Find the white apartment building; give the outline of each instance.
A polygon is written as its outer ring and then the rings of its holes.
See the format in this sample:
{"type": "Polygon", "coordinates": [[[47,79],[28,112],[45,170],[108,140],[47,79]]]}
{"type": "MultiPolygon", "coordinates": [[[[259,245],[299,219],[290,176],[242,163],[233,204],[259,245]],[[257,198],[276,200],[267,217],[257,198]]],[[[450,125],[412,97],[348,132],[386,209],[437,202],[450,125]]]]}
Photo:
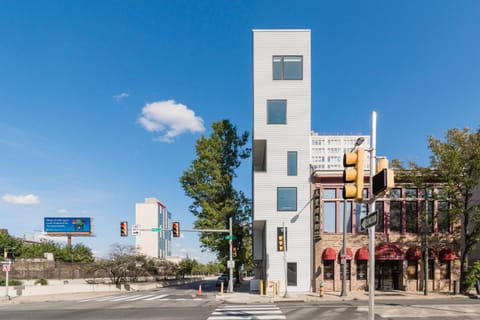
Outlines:
{"type": "Polygon", "coordinates": [[[136,223],[140,229],[149,229],[147,230],[140,231],[140,234],[136,236],[136,252],[150,257],[164,259],[168,256],[171,256],[171,214],[162,202],[155,198],[146,198],[143,203],[136,203],[135,225],[136,223]],[[151,231],[151,228],[161,228],[162,232],[155,232],[151,231]]]}
{"type": "Polygon", "coordinates": [[[253,254],[256,277],[263,280],[280,281],[280,292],[311,292],[313,282],[312,241],[310,199],[310,169],[311,95],[310,30],[253,30],[253,195],[253,216],[254,220],[253,241],[253,254]],[[277,245],[277,236],[285,230],[286,251],[279,251],[277,245]]]}
{"type": "MultiPolygon", "coordinates": [[[[344,171],[343,160],[343,156],[345,152],[350,152],[355,144],[358,138],[363,138],[364,140],[360,147],[366,148],[370,148],[370,136],[366,135],[342,134],[319,134],[312,131],[311,134],[311,163],[313,171],[344,171]]],[[[370,167],[369,154],[365,152],[365,170],[369,170],[370,167]]]]}

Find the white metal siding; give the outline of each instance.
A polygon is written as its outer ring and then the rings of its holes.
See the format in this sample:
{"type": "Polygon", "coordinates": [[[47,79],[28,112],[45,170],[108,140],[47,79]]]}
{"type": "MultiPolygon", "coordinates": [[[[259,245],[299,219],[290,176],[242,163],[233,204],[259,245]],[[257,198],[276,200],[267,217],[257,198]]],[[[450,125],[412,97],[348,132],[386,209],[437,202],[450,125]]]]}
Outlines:
{"type": "MultiPolygon", "coordinates": [[[[266,271],[268,280],[280,280],[283,291],[285,283],[285,272],[284,253],[276,251],[276,242],[277,228],[284,224],[288,231],[286,261],[297,263],[297,286],[289,286],[288,291],[306,292],[311,290],[311,255],[310,198],[310,130],[311,126],[310,103],[310,30],[253,30],[253,52],[254,110],[253,139],[267,139],[267,172],[253,172],[253,198],[254,220],[262,220],[266,222],[265,229],[266,271]],[[303,80],[272,80],[272,59],[273,55],[303,55],[303,80]],[[287,99],[287,125],[266,125],[266,103],[267,99],[287,99]],[[297,187],[297,212],[277,212],[277,187],[297,187]],[[287,151],[297,151],[298,176],[287,176],[287,151]]],[[[259,249],[255,248],[255,254],[259,254],[259,249]]],[[[255,240],[255,246],[259,241],[255,240]]]]}

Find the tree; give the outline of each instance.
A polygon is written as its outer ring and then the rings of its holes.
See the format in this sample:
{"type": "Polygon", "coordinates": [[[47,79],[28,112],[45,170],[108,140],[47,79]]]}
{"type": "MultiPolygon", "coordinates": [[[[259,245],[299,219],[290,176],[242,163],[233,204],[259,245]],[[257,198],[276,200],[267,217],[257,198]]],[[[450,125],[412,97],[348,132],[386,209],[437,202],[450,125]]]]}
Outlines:
{"type": "Polygon", "coordinates": [[[468,256],[480,240],[480,200],[478,195],[480,191],[480,131],[472,133],[467,129],[449,129],[444,140],[430,136],[428,140],[429,147],[432,152],[430,159],[430,167],[426,168],[418,166],[411,161],[409,170],[404,168],[396,161],[396,180],[406,178],[418,186],[423,185],[423,189],[430,181],[438,181],[442,186],[442,197],[449,202],[449,218],[457,225],[461,240],[460,267],[460,292],[465,293],[469,286],[467,279],[468,271],[468,256]]]}
{"type": "Polygon", "coordinates": [[[111,248],[110,257],[107,259],[103,259],[95,264],[94,269],[101,270],[107,273],[112,283],[118,285],[130,279],[133,281],[137,281],[137,276],[147,275],[146,269],[143,267],[146,262],[145,256],[135,254],[135,248],[132,246],[123,246],[115,243],[111,248]]]}
{"type": "Polygon", "coordinates": [[[468,288],[467,278],[468,270],[468,255],[475,247],[480,240],[480,203],[478,197],[480,178],[480,131],[472,133],[467,129],[451,129],[447,131],[445,141],[431,137],[429,139],[429,146],[433,153],[431,160],[431,166],[433,170],[436,170],[441,181],[445,183],[444,191],[450,203],[450,208],[452,216],[460,222],[460,231],[462,235],[462,241],[460,261],[461,263],[460,289],[462,293],[466,292],[468,288]]]}
{"type": "MultiPolygon", "coordinates": [[[[234,243],[240,250],[242,259],[251,255],[244,250],[251,250],[245,244],[250,242],[249,226],[251,219],[250,201],[243,193],[236,190],[233,185],[233,180],[237,177],[236,170],[241,164],[241,160],[248,158],[251,152],[246,146],[248,139],[248,131],[239,136],[235,127],[227,119],[212,123],[213,131],[209,137],[202,136],[196,143],[196,158],[192,162],[188,169],[184,171],[180,179],[181,184],[187,196],[191,198],[193,202],[190,207],[190,211],[198,219],[193,223],[197,229],[228,229],[230,216],[233,221],[233,231],[237,238],[234,243]]],[[[200,241],[202,249],[208,249],[216,254],[220,261],[226,263],[229,251],[228,241],[224,238],[225,234],[208,232],[201,232],[200,241]]],[[[238,264],[244,263],[246,260],[239,260],[238,264]]]]}

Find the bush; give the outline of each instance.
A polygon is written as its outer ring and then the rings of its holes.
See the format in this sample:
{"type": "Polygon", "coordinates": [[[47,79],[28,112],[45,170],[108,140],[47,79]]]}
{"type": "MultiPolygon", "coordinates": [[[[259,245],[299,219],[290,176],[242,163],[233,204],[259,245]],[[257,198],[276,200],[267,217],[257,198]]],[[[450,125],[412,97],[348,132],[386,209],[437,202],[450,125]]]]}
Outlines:
{"type": "Polygon", "coordinates": [[[466,278],[467,286],[469,289],[475,284],[477,280],[480,280],[480,261],[476,261],[473,265],[473,266],[470,267],[466,278]]]}
{"type": "Polygon", "coordinates": [[[36,285],[41,285],[43,286],[48,284],[48,281],[45,279],[43,278],[39,278],[41,279],[37,279],[34,283],[36,285]]]}
{"type": "MultiPolygon", "coordinates": [[[[9,279],[9,281],[8,285],[11,286],[17,286],[22,285],[22,281],[14,279],[9,279]]],[[[5,279],[3,278],[4,279],[0,279],[0,286],[5,286],[5,279]]]]}

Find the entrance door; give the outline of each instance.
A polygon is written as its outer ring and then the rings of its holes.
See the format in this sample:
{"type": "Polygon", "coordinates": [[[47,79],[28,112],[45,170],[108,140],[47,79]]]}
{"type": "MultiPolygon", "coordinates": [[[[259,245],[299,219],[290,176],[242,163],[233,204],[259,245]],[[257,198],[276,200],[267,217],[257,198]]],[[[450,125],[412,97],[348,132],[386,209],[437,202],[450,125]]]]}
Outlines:
{"type": "Polygon", "coordinates": [[[402,261],[396,260],[377,260],[375,264],[375,276],[377,280],[377,290],[389,291],[390,290],[399,290],[400,288],[402,269],[402,261]]]}

